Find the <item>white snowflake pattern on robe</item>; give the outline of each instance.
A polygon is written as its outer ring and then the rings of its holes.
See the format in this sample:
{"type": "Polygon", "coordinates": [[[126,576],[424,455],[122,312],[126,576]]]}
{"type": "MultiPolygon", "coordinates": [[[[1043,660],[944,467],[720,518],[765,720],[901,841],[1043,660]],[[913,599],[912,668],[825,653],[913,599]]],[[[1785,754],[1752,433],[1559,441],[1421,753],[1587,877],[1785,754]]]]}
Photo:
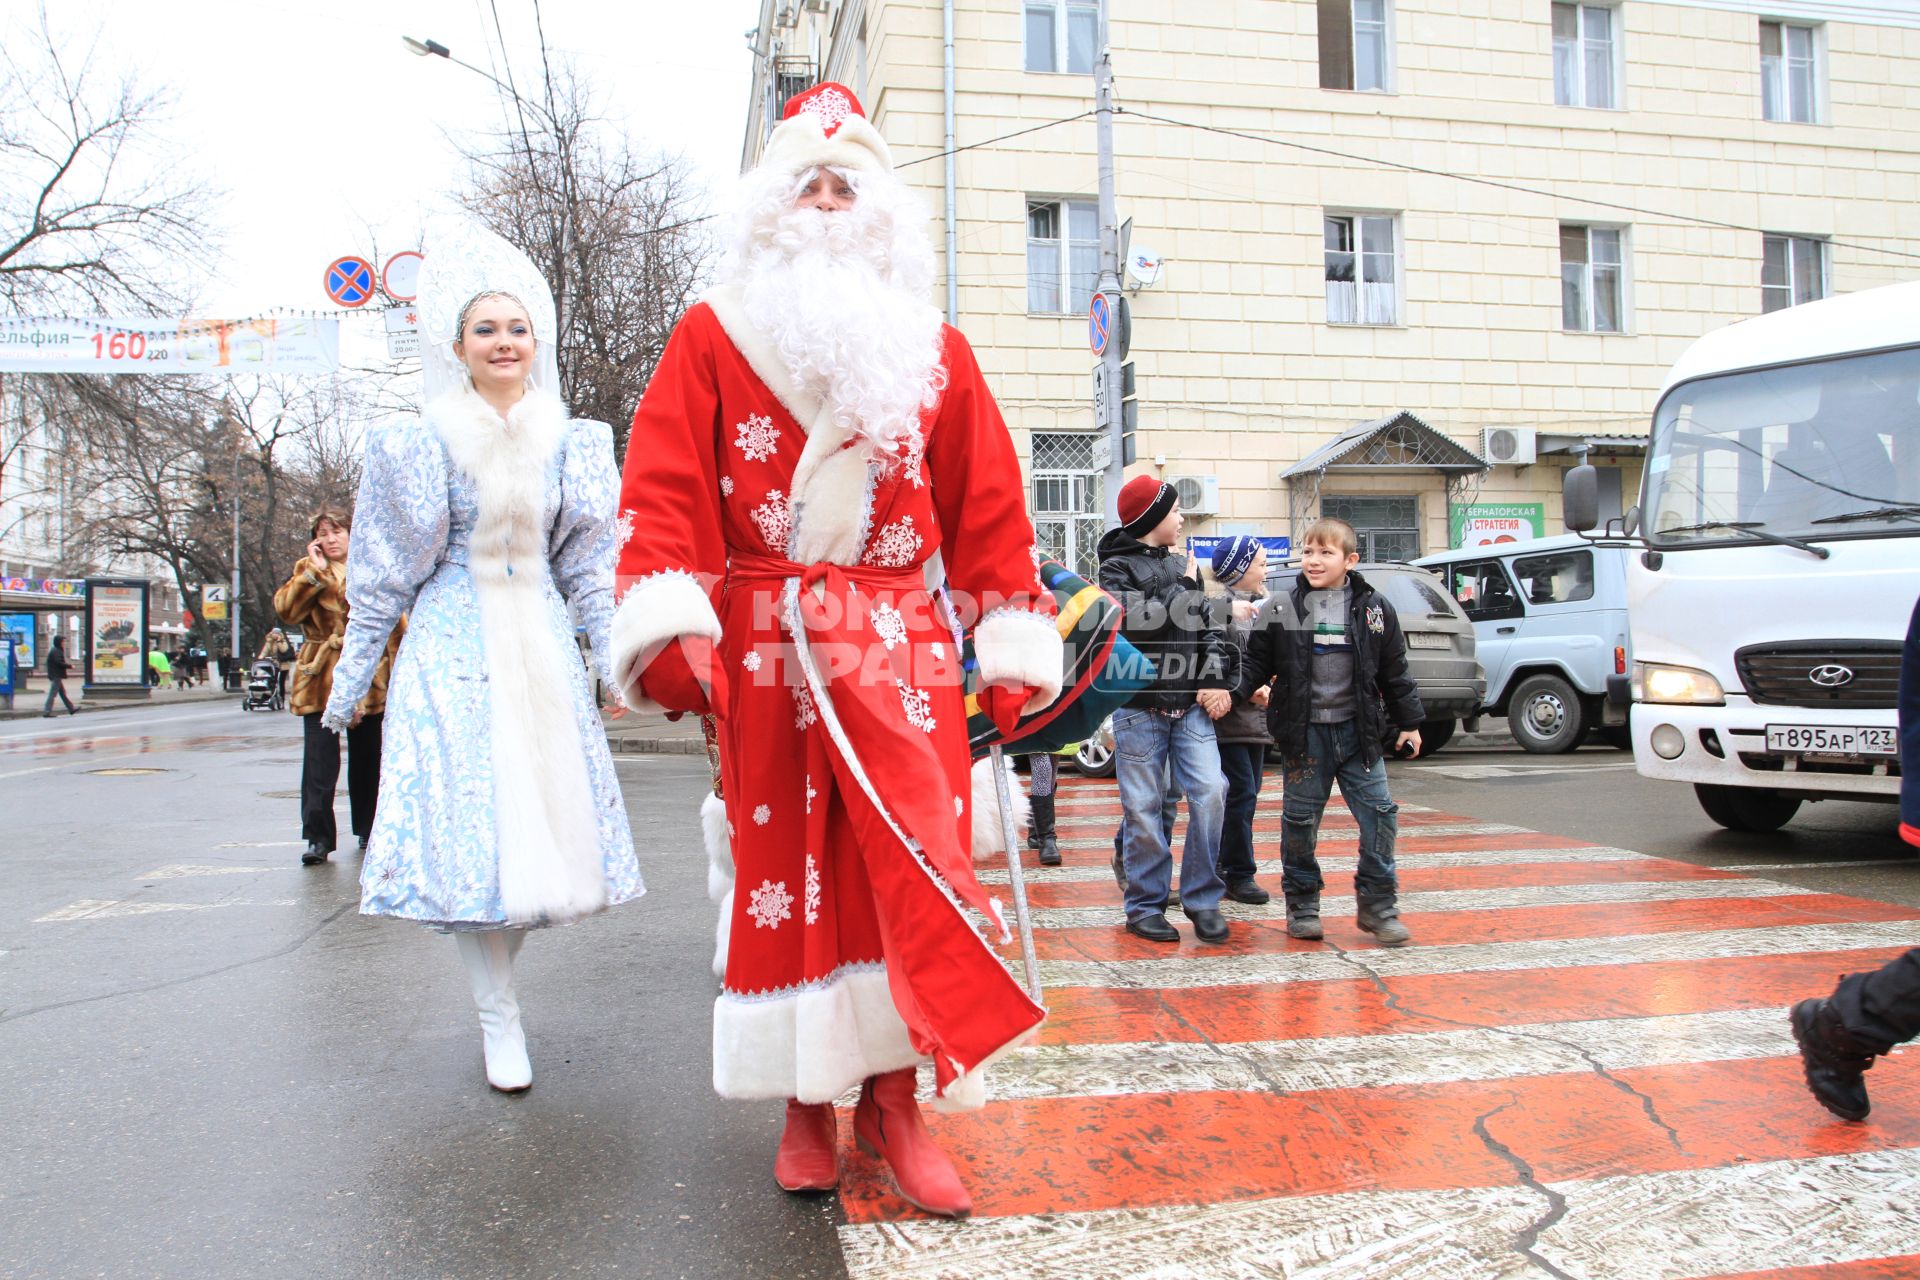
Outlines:
{"type": "Polygon", "coordinates": [[[955,813],[957,818],[964,817],[965,809],[964,801],[962,797],[956,795],[954,798],[955,813]]]}
{"type": "Polygon", "coordinates": [[[866,558],[868,564],[878,567],[905,567],[911,565],[924,540],[915,530],[913,516],[907,515],[882,527],[870,546],[866,558]]]}
{"type": "Polygon", "coordinates": [[[927,692],[912,687],[902,680],[895,680],[904,711],[910,724],[931,735],[935,728],[935,719],[930,710],[931,697],[927,692]]]}
{"type": "Polygon", "coordinates": [[[818,921],[822,895],[820,870],[813,855],[809,853],[805,857],[804,922],[810,926],[818,921]]]}
{"type": "Polygon", "coordinates": [[[805,781],[805,812],[810,815],[813,807],[813,802],[818,794],[811,781],[809,776],[805,781]]]}
{"type": "Polygon", "coordinates": [[[943,643],[936,641],[929,646],[933,657],[937,660],[944,660],[945,656],[945,647],[943,643]]]}
{"type": "Polygon", "coordinates": [[[719,483],[723,496],[732,496],[735,490],[735,483],[730,476],[722,476],[719,483]]]}
{"type": "Polygon", "coordinates": [[[922,473],[925,449],[925,441],[923,433],[916,431],[904,444],[901,450],[901,464],[904,478],[915,488],[921,488],[925,482],[922,473]]]}
{"type": "Polygon", "coordinates": [[[748,913],[756,920],[756,927],[777,929],[782,921],[790,919],[794,898],[787,889],[784,881],[778,882],[763,880],[762,886],[752,891],[748,913]]]}
{"type": "Polygon", "coordinates": [[[766,494],[767,502],[752,509],[748,515],[758,528],[770,552],[785,556],[792,527],[792,515],[789,500],[785,494],[777,490],[769,490],[766,494]]]}
{"type": "Polygon", "coordinates": [[[736,425],[737,436],[734,443],[750,461],[764,461],[771,458],[776,449],[780,434],[769,416],[749,414],[747,421],[736,425]]]}
{"type": "Polygon", "coordinates": [[[908,632],[904,618],[898,610],[890,605],[882,603],[875,605],[871,613],[875,633],[889,652],[907,639],[908,632]]]}
{"type": "Polygon", "coordinates": [[[763,660],[759,650],[750,650],[742,656],[742,665],[748,672],[758,672],[762,665],[763,660]]]}
{"type": "Polygon", "coordinates": [[[809,686],[804,683],[794,686],[795,712],[795,728],[804,732],[817,722],[818,715],[809,686]]]}
{"type": "Polygon", "coordinates": [[[765,826],[770,822],[771,818],[770,806],[761,803],[754,811],[752,817],[756,825],[765,826]]]}

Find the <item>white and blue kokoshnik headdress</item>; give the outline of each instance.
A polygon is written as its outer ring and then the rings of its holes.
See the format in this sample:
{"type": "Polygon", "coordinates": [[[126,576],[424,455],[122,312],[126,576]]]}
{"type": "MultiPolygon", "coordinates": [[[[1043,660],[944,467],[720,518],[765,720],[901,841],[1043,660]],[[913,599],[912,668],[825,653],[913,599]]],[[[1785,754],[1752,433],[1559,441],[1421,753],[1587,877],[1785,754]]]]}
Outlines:
{"type": "Polygon", "coordinates": [[[560,388],[556,355],[558,334],[556,310],[549,285],[527,255],[466,212],[443,209],[426,215],[418,298],[422,329],[422,373],[425,404],[470,384],[466,365],[453,350],[461,308],[478,293],[497,290],[513,294],[526,305],[536,338],[536,353],[529,386],[556,396],[560,388]]]}

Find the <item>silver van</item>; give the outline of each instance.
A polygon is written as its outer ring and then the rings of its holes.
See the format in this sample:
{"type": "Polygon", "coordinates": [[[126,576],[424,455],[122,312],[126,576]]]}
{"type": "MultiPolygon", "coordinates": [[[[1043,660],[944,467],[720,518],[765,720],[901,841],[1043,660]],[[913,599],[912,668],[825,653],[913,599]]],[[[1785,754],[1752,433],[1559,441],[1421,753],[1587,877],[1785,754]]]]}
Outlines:
{"type": "Polygon", "coordinates": [[[1576,534],[1460,549],[1419,558],[1415,563],[1434,571],[1473,624],[1487,680],[1485,714],[1506,716],[1514,738],[1526,750],[1539,753],[1571,752],[1592,734],[1615,746],[1628,746],[1626,685],[1631,659],[1625,591],[1625,547],[1596,547],[1576,534]]]}

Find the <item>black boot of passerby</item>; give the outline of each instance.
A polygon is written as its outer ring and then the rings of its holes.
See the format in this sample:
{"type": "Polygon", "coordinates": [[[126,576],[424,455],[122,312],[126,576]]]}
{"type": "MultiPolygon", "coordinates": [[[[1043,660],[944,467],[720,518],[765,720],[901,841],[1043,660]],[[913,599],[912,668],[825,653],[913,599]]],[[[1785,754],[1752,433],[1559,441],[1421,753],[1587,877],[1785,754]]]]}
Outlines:
{"type": "Polygon", "coordinates": [[[1320,897],[1319,893],[1295,895],[1290,893],[1285,896],[1288,936],[1302,940],[1322,940],[1324,936],[1323,923],[1320,914],[1320,897]]]}
{"type": "Polygon", "coordinates": [[[1873,1065],[1874,1054],[1847,1033],[1828,1000],[1806,999],[1795,1005],[1790,1014],[1791,1026],[1800,1051],[1807,1085],[1816,1099],[1833,1114],[1849,1121],[1863,1121],[1869,1113],[1870,1103],[1862,1074],[1873,1065]]]}
{"type": "Polygon", "coordinates": [[[1031,796],[1032,816],[1029,838],[1029,846],[1038,850],[1038,860],[1042,866],[1059,866],[1062,860],[1057,842],[1055,828],[1055,796],[1031,796]]]}
{"type": "Polygon", "coordinates": [[[1357,900],[1356,924],[1364,931],[1372,934],[1382,946],[1396,947],[1407,944],[1411,939],[1411,933],[1400,919],[1395,894],[1375,896],[1359,896],[1357,900]]]}

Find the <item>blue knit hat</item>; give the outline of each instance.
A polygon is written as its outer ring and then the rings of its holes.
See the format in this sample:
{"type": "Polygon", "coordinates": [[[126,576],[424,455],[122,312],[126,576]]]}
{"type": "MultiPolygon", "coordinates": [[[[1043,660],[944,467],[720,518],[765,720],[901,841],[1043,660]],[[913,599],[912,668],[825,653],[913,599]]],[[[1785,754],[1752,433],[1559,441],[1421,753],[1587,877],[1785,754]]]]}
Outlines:
{"type": "Polygon", "coordinates": [[[1216,545],[1211,558],[1211,567],[1215,578],[1223,584],[1230,586],[1238,582],[1263,546],[1258,539],[1245,535],[1233,535],[1224,538],[1216,545]]]}

